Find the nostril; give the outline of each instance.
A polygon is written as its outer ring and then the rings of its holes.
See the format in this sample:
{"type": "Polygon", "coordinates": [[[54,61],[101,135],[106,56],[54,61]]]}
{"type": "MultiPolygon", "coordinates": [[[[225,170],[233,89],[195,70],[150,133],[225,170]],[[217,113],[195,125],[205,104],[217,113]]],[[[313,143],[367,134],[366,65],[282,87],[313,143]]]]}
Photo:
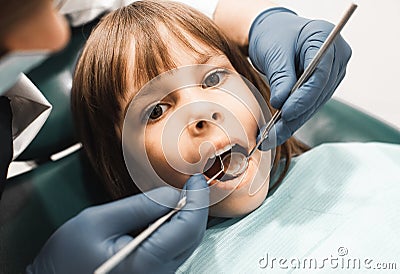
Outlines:
{"type": "Polygon", "coordinates": [[[204,121],[200,121],[196,123],[196,128],[201,129],[204,127],[204,121]]]}
{"type": "Polygon", "coordinates": [[[215,120],[219,120],[221,117],[222,116],[218,113],[216,112],[212,114],[212,119],[215,120]]]}

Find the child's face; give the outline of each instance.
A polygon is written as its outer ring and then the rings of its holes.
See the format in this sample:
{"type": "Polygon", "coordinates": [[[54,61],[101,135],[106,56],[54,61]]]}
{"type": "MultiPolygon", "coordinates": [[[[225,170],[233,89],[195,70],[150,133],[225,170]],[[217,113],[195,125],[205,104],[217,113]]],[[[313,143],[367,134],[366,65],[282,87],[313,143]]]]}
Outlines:
{"type": "MultiPolygon", "coordinates": [[[[239,75],[233,73],[234,69],[227,57],[223,54],[214,52],[207,54],[207,58],[201,60],[195,55],[185,50],[176,50],[171,52],[174,61],[178,67],[187,66],[172,73],[167,74],[156,81],[152,88],[155,93],[161,89],[170,89],[163,96],[147,102],[138,100],[135,109],[145,114],[146,120],[143,131],[143,135],[130,139],[137,143],[144,142],[145,152],[152,167],[161,179],[174,187],[182,188],[191,173],[201,172],[212,162],[210,158],[219,161],[219,157],[212,158],[217,154],[224,152],[234,146],[239,147],[249,152],[256,143],[256,139],[261,113],[259,105],[252,92],[239,75]],[[193,82],[199,85],[186,85],[193,82]]],[[[210,187],[212,204],[209,215],[231,217],[246,214],[260,205],[267,195],[269,184],[269,172],[271,164],[271,152],[256,151],[254,156],[250,158],[248,168],[244,174],[235,179],[224,181],[224,178],[212,182],[210,187]]],[[[217,165],[204,173],[209,180],[218,170],[217,165]]],[[[171,49],[180,49],[179,45],[171,45],[171,49]]]]}

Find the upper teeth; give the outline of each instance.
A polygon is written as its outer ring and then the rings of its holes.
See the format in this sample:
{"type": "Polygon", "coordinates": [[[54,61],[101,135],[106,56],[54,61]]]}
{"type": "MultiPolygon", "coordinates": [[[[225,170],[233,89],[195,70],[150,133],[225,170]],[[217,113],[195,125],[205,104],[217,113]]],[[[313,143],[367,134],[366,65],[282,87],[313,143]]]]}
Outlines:
{"type": "Polygon", "coordinates": [[[231,144],[229,144],[227,145],[223,148],[216,151],[216,153],[210,158],[214,158],[215,156],[219,156],[232,148],[234,146],[231,144]]]}

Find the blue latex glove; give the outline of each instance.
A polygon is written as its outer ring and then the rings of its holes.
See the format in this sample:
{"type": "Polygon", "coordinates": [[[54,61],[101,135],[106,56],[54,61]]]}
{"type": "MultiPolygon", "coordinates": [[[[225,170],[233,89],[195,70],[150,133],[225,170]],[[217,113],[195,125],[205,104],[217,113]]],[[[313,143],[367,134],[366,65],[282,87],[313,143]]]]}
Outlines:
{"type": "MultiPolygon", "coordinates": [[[[111,203],[86,209],[59,228],[49,239],[32,265],[28,266],[27,273],[91,273],[104,262],[133,239],[127,233],[134,230],[147,228],[148,225],[167,213],[171,210],[152,201],[143,194],[140,194],[111,203]]],[[[174,272],[191,254],[201,241],[206,228],[208,213],[208,207],[197,210],[182,210],[176,213],[171,219],[165,223],[138,247],[135,251],[116,267],[112,273],[163,273],[174,272]]],[[[203,175],[194,175],[187,182],[185,186],[187,190],[203,189],[203,191],[187,191],[187,204],[183,209],[192,208],[209,204],[209,191],[203,175]]],[[[171,204],[177,204],[180,195],[178,191],[171,188],[164,187],[150,191],[153,197],[163,197],[163,201],[170,199],[171,204]]]]}
{"type": "MultiPolygon", "coordinates": [[[[349,46],[340,35],[335,40],[325,54],[313,74],[299,89],[289,96],[290,91],[299,77],[311,61],[333,28],[331,23],[319,20],[311,20],[299,17],[293,12],[287,9],[278,7],[269,9],[263,12],[254,20],[249,33],[249,57],[258,70],[265,74],[269,82],[271,90],[271,105],[277,109],[282,109],[282,115],[275,125],[276,135],[276,145],[282,144],[316,112],[331,96],[345,75],[346,67],[352,52],[349,46]]],[[[267,139],[263,144],[262,149],[270,149],[275,144],[267,139]]]]}

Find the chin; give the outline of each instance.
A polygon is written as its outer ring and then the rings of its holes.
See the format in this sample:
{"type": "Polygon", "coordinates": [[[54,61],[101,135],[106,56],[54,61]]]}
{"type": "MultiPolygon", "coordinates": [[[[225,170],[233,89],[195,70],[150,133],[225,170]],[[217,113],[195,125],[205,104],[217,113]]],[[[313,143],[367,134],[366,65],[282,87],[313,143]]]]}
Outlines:
{"type": "MultiPolygon", "coordinates": [[[[262,187],[255,194],[251,195],[248,194],[248,188],[242,188],[234,191],[225,198],[219,202],[209,207],[209,216],[231,218],[240,217],[250,213],[259,207],[264,201],[268,193],[269,185],[269,179],[267,179],[262,187]]],[[[211,191],[211,196],[215,195],[211,191]]]]}
{"type": "Polygon", "coordinates": [[[248,214],[259,207],[264,201],[268,193],[269,187],[269,168],[271,165],[271,155],[268,151],[267,153],[256,153],[256,157],[250,159],[248,168],[245,173],[238,178],[231,181],[227,181],[223,182],[219,181],[214,182],[211,186],[210,197],[211,204],[209,214],[210,216],[231,218],[238,217],[248,214]]]}

